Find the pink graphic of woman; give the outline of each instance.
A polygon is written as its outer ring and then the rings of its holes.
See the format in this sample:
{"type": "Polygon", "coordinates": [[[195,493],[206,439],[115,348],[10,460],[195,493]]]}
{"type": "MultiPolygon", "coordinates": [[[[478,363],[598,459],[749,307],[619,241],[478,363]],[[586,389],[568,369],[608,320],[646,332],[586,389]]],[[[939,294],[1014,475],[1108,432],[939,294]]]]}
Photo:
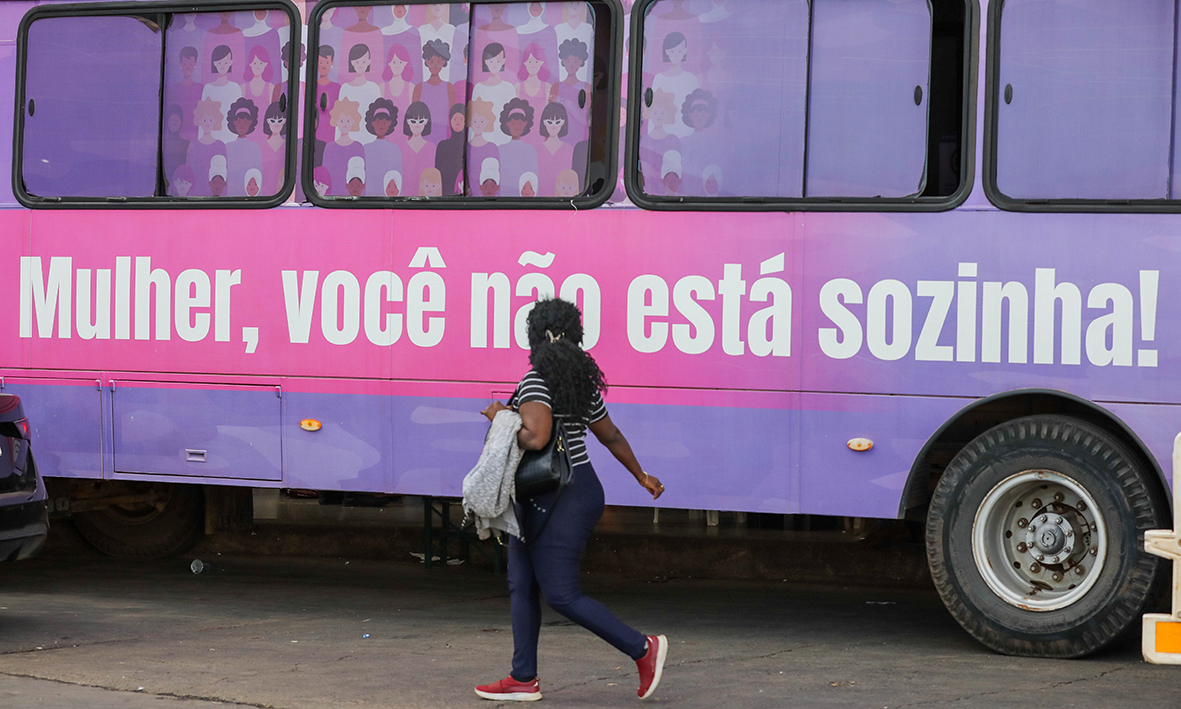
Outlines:
{"type": "MultiPolygon", "coordinates": [[[[352,57],[355,45],[364,45],[371,54],[372,60],[379,62],[385,55],[385,37],[379,28],[369,22],[373,7],[366,5],[360,5],[350,8],[342,8],[338,15],[338,20],[341,16],[349,17],[352,11],[356,13],[357,21],[354,25],[347,27],[343,30],[340,48],[340,57],[352,57]]],[[[351,59],[349,64],[341,69],[351,69],[351,59]]],[[[343,74],[340,78],[342,84],[346,83],[343,74]]],[[[362,106],[367,106],[369,102],[364,102],[362,106]]]]}
{"type": "Polygon", "coordinates": [[[187,159],[187,163],[195,176],[199,174],[203,178],[194,183],[189,193],[190,196],[210,196],[207,174],[213,157],[220,156],[224,159],[226,152],[226,145],[214,136],[221,131],[223,123],[223,114],[219,102],[209,99],[201,99],[194,110],[193,122],[199,128],[199,136],[197,140],[190,143],[187,159]]]}
{"type": "Polygon", "coordinates": [[[182,77],[177,83],[165,86],[166,100],[179,106],[182,110],[182,126],[180,130],[180,137],[190,141],[195,140],[198,135],[196,127],[191,120],[197,102],[201,100],[204,86],[194,78],[198,68],[198,50],[192,46],[184,46],[179,53],[178,64],[182,77]]]}
{"type": "Polygon", "coordinates": [[[408,108],[403,121],[403,134],[407,137],[402,149],[402,175],[408,185],[418,185],[424,170],[435,167],[436,146],[426,138],[432,133],[432,118],[429,107],[424,102],[414,102],[408,108]]]}
{"type": "Polygon", "coordinates": [[[316,167],[313,172],[313,187],[319,197],[324,197],[330,195],[332,182],[330,172],[325,167],[316,167]]]}
{"type": "MultiPolygon", "coordinates": [[[[594,44],[594,28],[588,21],[588,5],[584,2],[563,2],[562,7],[562,22],[555,27],[555,35],[560,54],[562,44],[572,40],[580,42],[588,48],[594,44]]],[[[589,82],[589,75],[585,56],[584,62],[577,72],[577,80],[581,82],[589,82]]]]}
{"type": "Polygon", "coordinates": [[[580,40],[570,39],[559,45],[559,60],[566,72],[566,78],[552,87],[550,93],[550,102],[560,102],[565,106],[570,123],[571,142],[577,142],[588,138],[588,119],[590,108],[590,85],[579,80],[578,75],[579,70],[584,67],[589,57],[587,45],[580,40]]]}
{"type": "Polygon", "coordinates": [[[267,105],[271,102],[275,85],[273,81],[274,71],[271,61],[271,56],[264,47],[260,45],[254,47],[250,52],[248,63],[245,72],[246,82],[242,84],[243,95],[258,105],[267,105]]]}
{"type": "Polygon", "coordinates": [[[440,171],[434,167],[428,167],[423,170],[419,184],[419,195],[426,197],[437,197],[442,196],[442,179],[440,171]]]}
{"type": "Polygon", "coordinates": [[[241,98],[232,105],[228,112],[229,126],[236,138],[226,143],[227,172],[227,196],[245,196],[244,187],[244,174],[251,169],[262,169],[262,155],[259,143],[249,138],[257,126],[259,114],[257,106],[249,98],[241,98]]]}
{"type": "Polygon", "coordinates": [[[532,107],[523,99],[518,98],[508,101],[500,116],[500,129],[511,137],[510,141],[500,147],[500,166],[502,191],[505,196],[520,196],[518,191],[521,175],[527,172],[536,174],[538,170],[538,153],[536,148],[523,140],[524,135],[530,132],[534,123],[534,115],[532,107]]]}
{"type": "Polygon", "coordinates": [[[516,28],[503,20],[507,5],[502,2],[476,6],[473,21],[477,28],[475,50],[481,54],[489,43],[499,43],[505,50],[505,71],[515,75],[519,67],[519,49],[520,40],[516,28]]]}
{"type": "MultiPolygon", "coordinates": [[[[535,115],[540,115],[549,101],[549,97],[552,86],[549,82],[550,72],[547,62],[547,56],[543,48],[538,44],[534,43],[527,46],[522,54],[522,61],[518,76],[520,81],[517,85],[517,96],[525,100],[532,106],[535,115]]],[[[539,131],[533,131],[527,141],[536,145],[544,138],[539,131]]]]}
{"type": "MultiPolygon", "coordinates": [[[[387,55],[392,47],[399,46],[404,48],[407,61],[412,56],[416,57],[421,50],[422,42],[417,28],[410,24],[408,20],[409,9],[407,5],[401,4],[392,6],[393,22],[382,28],[387,55]]],[[[412,84],[419,82],[421,74],[421,67],[416,60],[410,63],[410,76],[404,78],[412,84]]]]}
{"type": "Polygon", "coordinates": [[[390,197],[398,197],[401,193],[402,178],[400,171],[392,170],[386,173],[383,178],[383,182],[385,186],[385,196],[390,197]]]}
{"type": "MultiPolygon", "coordinates": [[[[424,62],[430,74],[429,79],[415,86],[412,97],[412,101],[426,103],[432,116],[447,116],[450,107],[457,101],[454,85],[440,79],[440,73],[448,64],[451,58],[449,45],[439,40],[429,40],[422,49],[424,62]]],[[[436,144],[450,136],[450,125],[448,121],[441,129],[434,131],[430,141],[436,144]]]]}
{"type": "MultiPolygon", "coordinates": [[[[218,12],[219,24],[208,31],[205,37],[205,44],[203,56],[210,57],[216,48],[220,46],[226,46],[234,58],[242,58],[246,57],[245,41],[242,31],[232,24],[231,20],[236,13],[232,12],[218,12]]],[[[227,78],[236,85],[242,82],[245,65],[236,66],[227,78]]],[[[211,76],[215,72],[211,70],[211,76]]]]}
{"type": "Polygon", "coordinates": [[[330,112],[339,98],[340,86],[329,78],[335,64],[335,51],[331,46],[323,44],[318,48],[316,91],[316,109],[319,113],[316,130],[316,138],[321,141],[330,142],[335,139],[335,133],[330,120],[330,112]]]}
{"type": "MultiPolygon", "coordinates": [[[[652,86],[653,90],[663,90],[673,95],[673,106],[681,106],[688,95],[700,87],[697,77],[685,69],[685,62],[690,50],[684,35],[679,32],[672,32],[664,37],[662,58],[666,66],[665,70],[657,74],[653,79],[652,86]]],[[[669,132],[679,137],[687,136],[693,130],[676,115],[674,124],[668,128],[669,132]]]]}
{"type": "MultiPolygon", "coordinates": [[[[361,110],[365,109],[382,96],[380,84],[369,79],[369,73],[371,66],[371,54],[366,44],[356,44],[349,51],[348,57],[349,81],[341,85],[338,100],[347,100],[357,103],[361,110]]],[[[356,139],[365,144],[373,141],[373,135],[366,133],[359,133],[356,139]]]]}
{"type": "MultiPolygon", "coordinates": [[[[413,77],[413,70],[417,63],[411,61],[411,57],[406,47],[399,44],[395,44],[388,49],[386,62],[382,77],[384,81],[382,86],[383,96],[391,101],[398,110],[400,115],[404,115],[406,109],[412,101],[412,95],[415,85],[410,81],[413,77]]],[[[416,42],[415,49],[419,48],[416,42]]]]}
{"type": "Polygon", "coordinates": [[[262,169],[263,179],[261,184],[264,194],[275,194],[281,189],[286,177],[286,117],[278,102],[272,102],[265,111],[262,132],[266,137],[261,149],[263,154],[262,169]]]}
{"type": "MultiPolygon", "coordinates": [[[[500,75],[505,66],[505,51],[503,46],[498,43],[491,43],[486,46],[481,55],[481,67],[488,76],[472,88],[472,100],[479,99],[492,103],[493,123],[510,99],[517,98],[515,85],[502,79],[500,75]]],[[[493,132],[488,139],[499,146],[509,141],[509,137],[503,133],[493,132]]]]}
{"type": "Polygon", "coordinates": [[[361,116],[358,103],[341,97],[331,111],[331,123],[339,135],[337,139],[325,146],[322,166],[328,170],[331,183],[337,191],[329,194],[346,194],[348,163],[352,157],[364,157],[364,145],[354,139],[354,134],[360,131],[361,116]]]}
{"type": "Polygon", "coordinates": [[[482,182],[480,175],[483,163],[489,159],[499,160],[499,147],[486,138],[494,129],[496,121],[493,103],[477,98],[468,104],[468,119],[469,135],[467,151],[467,167],[468,177],[467,181],[469,194],[475,194],[482,182]]]}
{"type": "MultiPolygon", "coordinates": [[[[233,71],[234,56],[231,49],[226,45],[219,45],[211,52],[211,74],[214,78],[203,87],[202,94],[202,99],[210,99],[219,103],[223,110],[227,110],[236,101],[242,97],[242,92],[239,84],[230,80],[230,76],[233,71]]],[[[234,139],[234,134],[229,129],[221,129],[216,136],[222,142],[234,139]]]]}
{"type": "Polygon", "coordinates": [[[579,196],[580,192],[578,174],[572,169],[568,169],[560,172],[557,178],[555,192],[557,197],[569,199],[579,196]]]}
{"type": "Polygon", "coordinates": [[[645,108],[644,116],[648,121],[648,130],[641,135],[638,153],[642,185],[646,193],[658,195],[664,193],[661,187],[663,174],[660,170],[664,153],[680,150],[680,138],[668,132],[668,128],[676,122],[677,111],[673,95],[668,92],[658,89],[653,92],[652,106],[645,108]]]}
{"type": "Polygon", "coordinates": [[[486,158],[481,162],[479,177],[479,181],[481,196],[486,197],[493,197],[498,196],[500,179],[499,162],[496,158],[486,158]]]}
{"type": "MultiPolygon", "coordinates": [[[[421,52],[428,42],[435,40],[441,41],[451,47],[456,47],[456,26],[449,21],[450,7],[447,3],[431,3],[426,6],[426,15],[425,22],[418,29],[421,44],[419,51],[421,52]]],[[[443,81],[452,82],[452,73],[449,65],[440,71],[440,77],[443,81]]],[[[429,76],[429,70],[424,60],[421,66],[421,76],[429,76]]],[[[467,39],[466,36],[460,38],[462,43],[466,43],[467,39]]]]}
{"type": "Polygon", "coordinates": [[[540,132],[544,138],[538,151],[538,169],[540,197],[555,197],[557,177],[562,171],[571,169],[573,157],[573,146],[563,140],[568,134],[569,122],[566,110],[562,104],[555,102],[547,105],[541,113],[540,132]]]}
{"type": "MultiPolygon", "coordinates": [[[[372,177],[384,174],[392,170],[402,171],[402,159],[400,146],[393,138],[393,129],[397,124],[398,110],[389,99],[382,98],[373,102],[366,112],[364,123],[366,130],[377,138],[363,148],[367,173],[372,177]]],[[[370,196],[382,196],[385,183],[379,183],[375,178],[367,181],[366,194],[370,196]]]]}
{"type": "Polygon", "coordinates": [[[173,173],[170,185],[170,194],[175,197],[184,198],[189,196],[191,189],[197,180],[190,165],[184,164],[177,167],[173,173]]]}

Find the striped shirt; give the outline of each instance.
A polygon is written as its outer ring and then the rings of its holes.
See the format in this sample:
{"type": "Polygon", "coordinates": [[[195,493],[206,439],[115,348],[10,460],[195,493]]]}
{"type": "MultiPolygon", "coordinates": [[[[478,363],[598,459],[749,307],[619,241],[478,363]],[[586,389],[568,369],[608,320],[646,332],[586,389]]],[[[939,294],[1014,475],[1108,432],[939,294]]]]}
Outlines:
{"type": "MultiPolygon", "coordinates": [[[[564,415],[568,416],[564,423],[568,445],[570,449],[571,463],[575,466],[589,462],[585,442],[586,430],[589,425],[607,417],[607,411],[599,391],[595,391],[590,417],[572,416],[561,411],[553,412],[560,416],[564,415]]],[[[530,370],[520,382],[514,395],[512,401],[516,406],[528,402],[539,402],[554,410],[549,388],[540,374],[534,370],[530,370]]]]}

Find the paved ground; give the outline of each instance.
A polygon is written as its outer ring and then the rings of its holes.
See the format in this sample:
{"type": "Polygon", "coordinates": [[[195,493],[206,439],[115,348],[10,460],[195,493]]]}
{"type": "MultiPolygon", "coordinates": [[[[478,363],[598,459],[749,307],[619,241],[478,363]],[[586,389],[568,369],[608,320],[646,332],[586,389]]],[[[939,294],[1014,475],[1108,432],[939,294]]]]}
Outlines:
{"type": "MultiPolygon", "coordinates": [[[[454,567],[427,572],[409,563],[215,555],[208,572],[194,576],[186,559],[136,564],[73,551],[0,567],[0,707],[207,707],[220,705],[301,708],[342,707],[492,707],[474,696],[471,685],[505,676],[511,645],[504,579],[477,568],[454,567]]],[[[643,631],[667,633],[672,643],[669,665],[655,705],[685,707],[957,707],[1181,707],[1181,669],[1145,665],[1131,646],[1083,661],[1012,659],[986,651],[961,631],[931,591],[803,586],[770,582],[671,580],[660,584],[591,575],[586,589],[643,631]]],[[[607,645],[551,613],[543,629],[541,670],[546,705],[589,708],[637,706],[634,666],[607,645]]]]}

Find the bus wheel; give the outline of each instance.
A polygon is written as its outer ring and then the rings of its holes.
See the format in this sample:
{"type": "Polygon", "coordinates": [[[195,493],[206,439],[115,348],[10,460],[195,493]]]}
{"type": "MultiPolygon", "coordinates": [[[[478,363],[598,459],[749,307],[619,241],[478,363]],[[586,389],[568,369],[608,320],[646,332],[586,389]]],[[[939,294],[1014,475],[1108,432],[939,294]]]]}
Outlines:
{"type": "Polygon", "coordinates": [[[100,552],[115,557],[141,559],[163,558],[183,552],[195,544],[204,535],[204,494],[201,486],[166,483],[116,483],[138,493],[127,497],[144,497],[146,492],[151,499],[118,503],[119,496],[112,497],[114,504],[89,511],[74,513],[73,520],[81,535],[100,552]]]}
{"type": "Polygon", "coordinates": [[[1152,481],[1153,475],[1118,440],[1097,426],[1064,416],[1036,415],[1005,422],[977,437],[954,458],[936,487],[928,513],[926,536],[929,566],[936,588],[955,619],[975,638],[996,651],[1013,655],[1068,658],[1082,656],[1100,649],[1139,624],[1139,617],[1167,580],[1167,568],[1161,560],[1143,551],[1142,530],[1164,527],[1166,502],[1152,481]]]}

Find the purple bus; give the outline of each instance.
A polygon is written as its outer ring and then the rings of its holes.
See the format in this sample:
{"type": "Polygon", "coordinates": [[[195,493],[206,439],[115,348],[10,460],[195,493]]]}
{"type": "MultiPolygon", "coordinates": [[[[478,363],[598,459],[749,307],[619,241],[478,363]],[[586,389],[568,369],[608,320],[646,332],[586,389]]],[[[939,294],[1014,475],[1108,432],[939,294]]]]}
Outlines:
{"type": "MultiPolygon", "coordinates": [[[[202,534],[204,521],[251,487],[456,497],[481,444],[487,400],[505,397],[525,369],[524,319],[537,297],[556,295],[581,305],[588,347],[610,377],[609,408],[668,487],[661,507],[925,521],[931,576],[953,616],[986,646],[1015,655],[1080,657],[1128,633],[1168,581],[1168,568],[1143,550],[1143,530],[1169,527],[1169,484],[1161,472],[1181,423],[1181,378],[1170,376],[1168,340],[1181,335],[1170,263],[1181,263],[1181,195],[1176,196],[1178,9],[1174,0],[667,0],[450,4],[252,1],[234,3],[5,3],[0,9],[0,80],[12,107],[12,184],[0,187],[0,280],[12,313],[0,331],[0,390],[21,395],[36,431],[38,465],[74,507],[78,529],[103,552],[140,558],[179,552],[202,534]]],[[[640,490],[604,476],[611,505],[650,506],[640,490]]]]}

